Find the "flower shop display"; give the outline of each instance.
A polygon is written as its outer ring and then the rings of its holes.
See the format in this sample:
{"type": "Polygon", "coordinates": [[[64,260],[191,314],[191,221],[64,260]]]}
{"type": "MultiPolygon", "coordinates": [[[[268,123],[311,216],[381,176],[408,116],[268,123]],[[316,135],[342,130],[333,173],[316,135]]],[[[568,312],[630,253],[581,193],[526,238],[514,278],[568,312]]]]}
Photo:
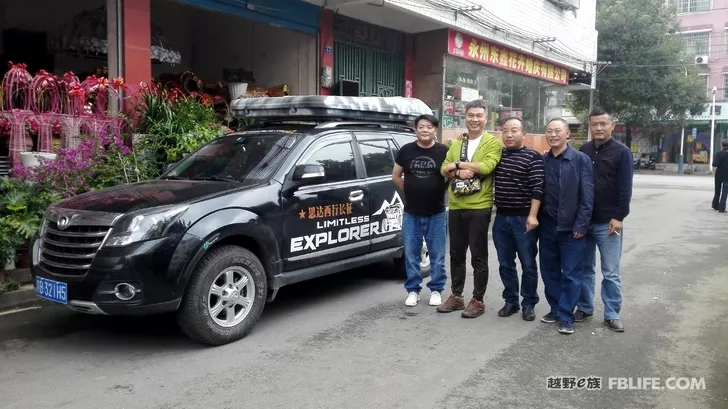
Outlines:
{"type": "MultiPolygon", "coordinates": [[[[0,85],[0,168],[9,170],[10,178],[0,178],[0,259],[6,259],[0,266],[14,263],[17,268],[28,266],[28,240],[39,230],[44,210],[56,200],[99,189],[151,179],[159,176],[166,168],[214,138],[229,132],[230,117],[229,106],[225,98],[226,88],[219,84],[205,84],[189,71],[172,81],[127,86],[122,78],[110,79],[94,75],[81,80],[72,71],[58,76],[42,70],[31,76],[24,64],[11,64],[0,85]],[[112,105],[120,108],[119,114],[111,114],[112,105]]],[[[287,87],[283,86],[273,91],[278,94],[287,92],[287,87]]],[[[248,88],[248,93],[264,91],[248,88]]]]}
{"type": "MultiPolygon", "coordinates": [[[[108,52],[107,29],[108,22],[106,4],[92,10],[88,10],[77,14],[67,23],[61,26],[56,32],[52,33],[49,45],[52,50],[58,53],[82,56],[88,58],[107,58],[108,52]]],[[[152,22],[151,33],[151,60],[156,63],[166,63],[174,65],[181,63],[181,53],[173,49],[167,42],[160,28],[152,22]]]]}
{"type": "Polygon", "coordinates": [[[10,64],[10,69],[3,78],[1,90],[3,97],[0,106],[0,142],[8,152],[8,161],[11,167],[21,163],[24,159],[26,164],[35,161],[36,152],[54,154],[62,147],[76,146],[79,142],[78,136],[84,133],[98,133],[107,128],[118,135],[120,131],[119,126],[113,125],[118,119],[107,114],[111,101],[115,100],[119,106],[122,102],[122,93],[126,88],[123,79],[118,78],[113,80],[92,76],[81,82],[71,71],[61,76],[56,76],[41,69],[34,77],[29,73],[25,64],[10,64]]]}

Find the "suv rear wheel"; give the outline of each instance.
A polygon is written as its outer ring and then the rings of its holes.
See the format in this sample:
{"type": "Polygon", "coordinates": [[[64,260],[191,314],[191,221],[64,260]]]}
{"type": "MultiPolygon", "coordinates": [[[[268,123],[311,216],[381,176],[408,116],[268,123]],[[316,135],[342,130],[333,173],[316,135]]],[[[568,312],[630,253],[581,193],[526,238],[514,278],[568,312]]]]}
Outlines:
{"type": "Polygon", "coordinates": [[[181,306],[178,312],[178,323],[187,336],[198,342],[210,345],[223,345],[243,338],[254,328],[264,308],[267,283],[264,269],[259,259],[251,252],[238,246],[224,246],[211,250],[200,262],[190,281],[181,306]]]}

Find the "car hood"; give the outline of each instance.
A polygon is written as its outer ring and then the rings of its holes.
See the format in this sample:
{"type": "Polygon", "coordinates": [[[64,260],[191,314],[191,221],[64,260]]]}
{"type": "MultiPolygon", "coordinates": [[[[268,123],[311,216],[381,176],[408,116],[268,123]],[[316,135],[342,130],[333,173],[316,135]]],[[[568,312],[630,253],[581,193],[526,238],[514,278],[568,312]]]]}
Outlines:
{"type": "Polygon", "coordinates": [[[163,180],[153,180],[133,184],[120,186],[92,192],[66,199],[58,203],[54,207],[67,209],[93,211],[123,214],[154,207],[187,203],[220,194],[232,189],[240,188],[241,184],[221,181],[163,180]]]}

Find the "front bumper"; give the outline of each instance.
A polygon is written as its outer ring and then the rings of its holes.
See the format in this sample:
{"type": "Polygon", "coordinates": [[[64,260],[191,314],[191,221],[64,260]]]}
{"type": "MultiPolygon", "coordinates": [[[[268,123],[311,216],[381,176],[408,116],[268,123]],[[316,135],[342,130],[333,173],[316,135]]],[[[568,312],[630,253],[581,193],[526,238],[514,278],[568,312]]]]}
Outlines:
{"type": "Polygon", "coordinates": [[[68,307],[76,311],[91,314],[122,315],[146,315],[174,311],[179,307],[184,291],[184,283],[181,277],[186,264],[191,256],[189,250],[202,245],[200,239],[190,235],[183,235],[137,243],[121,248],[101,248],[94,257],[88,270],[79,275],[70,275],[55,273],[41,262],[40,246],[41,240],[37,239],[33,244],[31,270],[33,277],[41,277],[65,283],[67,288],[68,307]],[[132,284],[137,290],[133,297],[127,300],[119,299],[113,290],[120,283],[132,284]]]}

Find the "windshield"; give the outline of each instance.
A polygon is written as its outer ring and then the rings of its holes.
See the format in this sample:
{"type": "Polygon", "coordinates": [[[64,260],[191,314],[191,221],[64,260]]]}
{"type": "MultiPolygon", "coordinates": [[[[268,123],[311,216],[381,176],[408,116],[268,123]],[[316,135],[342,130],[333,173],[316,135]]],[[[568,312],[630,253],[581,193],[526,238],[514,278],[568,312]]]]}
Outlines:
{"type": "Polygon", "coordinates": [[[227,180],[239,182],[245,185],[252,185],[267,182],[275,171],[285,159],[295,144],[302,136],[302,134],[273,132],[256,133],[227,135],[214,140],[181,161],[171,170],[160,178],[165,179],[220,180],[227,180]]]}

